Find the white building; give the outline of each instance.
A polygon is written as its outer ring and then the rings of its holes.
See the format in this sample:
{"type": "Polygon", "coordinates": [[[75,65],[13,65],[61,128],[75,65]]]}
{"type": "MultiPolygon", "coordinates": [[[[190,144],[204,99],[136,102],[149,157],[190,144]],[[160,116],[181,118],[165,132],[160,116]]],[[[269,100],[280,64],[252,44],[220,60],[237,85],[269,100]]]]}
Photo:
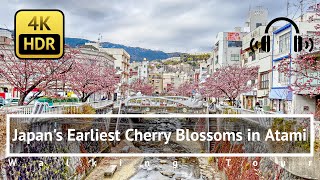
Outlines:
{"type": "Polygon", "coordinates": [[[138,78],[141,79],[147,79],[148,77],[148,75],[149,71],[148,73],[149,60],[148,62],[146,58],[144,58],[140,65],[139,67],[138,65],[138,78]]]}
{"type": "Polygon", "coordinates": [[[270,35],[272,41],[272,32],[277,28],[271,27],[268,34],[265,34],[265,30],[266,26],[260,26],[255,29],[243,37],[242,52],[241,57],[242,65],[249,66],[259,66],[259,73],[258,78],[253,82],[248,82],[251,83],[257,84],[253,91],[243,94],[241,99],[243,107],[247,109],[253,109],[257,101],[265,110],[270,110],[270,102],[268,97],[269,95],[271,84],[271,80],[272,61],[271,52],[266,52],[262,50],[261,45],[261,38],[266,35],[270,35]],[[258,43],[258,49],[254,47],[254,51],[251,51],[250,44],[253,37],[258,43]]]}
{"type": "MultiPolygon", "coordinates": [[[[295,94],[290,91],[288,87],[291,83],[295,81],[294,77],[286,77],[281,73],[274,69],[272,72],[272,84],[271,91],[269,97],[272,101],[272,108],[273,110],[285,113],[308,113],[316,111],[316,104],[317,98],[309,98],[307,95],[309,94],[295,94]]],[[[291,58],[295,58],[302,52],[294,52],[294,36],[299,35],[303,36],[313,34],[316,32],[315,26],[317,25],[320,19],[316,19],[312,22],[307,21],[311,15],[316,14],[313,12],[309,12],[303,15],[302,22],[300,18],[296,19],[295,22],[299,29],[300,33],[298,34],[292,25],[288,23],[280,28],[273,32],[274,37],[272,43],[272,66],[276,68],[283,59],[291,58]]],[[[303,42],[303,50],[306,44],[303,42]]],[[[315,47],[313,51],[316,51],[315,47]]]]}
{"type": "Polygon", "coordinates": [[[266,25],[267,21],[268,11],[261,7],[259,7],[249,11],[249,15],[244,27],[243,28],[239,27],[235,27],[233,32],[219,32],[216,36],[213,52],[214,70],[221,68],[223,66],[229,65],[236,64],[240,65],[241,63],[240,59],[242,44],[242,37],[248,33],[252,31],[258,27],[264,25],[266,25]]]}
{"type": "Polygon", "coordinates": [[[241,32],[219,32],[216,37],[213,53],[214,55],[213,60],[214,58],[214,69],[218,69],[224,66],[235,64],[239,64],[240,66],[240,56],[242,44],[242,36],[245,34],[241,32]]]}

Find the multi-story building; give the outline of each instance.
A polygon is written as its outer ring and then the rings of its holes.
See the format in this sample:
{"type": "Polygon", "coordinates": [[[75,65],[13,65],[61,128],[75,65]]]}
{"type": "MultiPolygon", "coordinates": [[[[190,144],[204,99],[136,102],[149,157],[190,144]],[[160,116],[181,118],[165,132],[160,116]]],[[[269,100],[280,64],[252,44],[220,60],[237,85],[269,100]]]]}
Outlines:
{"type": "MultiPolygon", "coordinates": [[[[293,76],[288,77],[283,74],[278,72],[275,68],[272,72],[272,83],[270,92],[269,97],[272,101],[272,110],[284,113],[304,113],[315,112],[317,99],[308,97],[305,93],[294,94],[288,87],[291,83],[295,81],[295,77],[293,76]]],[[[313,34],[318,31],[314,27],[319,23],[320,19],[315,19],[311,22],[308,21],[311,16],[316,14],[313,12],[308,12],[301,17],[295,20],[295,22],[299,29],[300,33],[298,35],[295,29],[291,24],[287,24],[281,27],[273,32],[272,51],[272,67],[277,67],[278,67],[279,63],[285,59],[292,59],[296,58],[302,52],[294,52],[294,35],[307,36],[313,34]]],[[[293,67],[296,65],[292,64],[290,65],[293,67]]],[[[303,48],[305,46],[303,41],[303,48]]],[[[314,18],[319,16],[313,16],[314,18]]]]}
{"type": "Polygon", "coordinates": [[[107,67],[110,68],[114,68],[116,59],[112,56],[109,54],[105,52],[100,51],[95,47],[91,45],[85,45],[83,46],[82,46],[78,49],[81,51],[81,55],[83,59],[93,60],[97,62],[101,66],[107,67]]]}
{"type": "Polygon", "coordinates": [[[114,65],[114,67],[117,71],[117,73],[120,77],[120,82],[116,91],[115,97],[118,101],[121,96],[123,97],[128,95],[128,91],[124,89],[128,89],[123,87],[129,83],[129,74],[130,60],[130,56],[124,49],[118,48],[102,48],[99,43],[94,43],[87,43],[84,45],[91,45],[97,48],[99,51],[107,53],[115,58],[114,65]]]}
{"type": "Polygon", "coordinates": [[[161,94],[163,90],[163,80],[162,73],[149,73],[149,75],[148,79],[149,83],[153,86],[154,91],[152,92],[155,94],[161,94]]]}
{"type": "MultiPolygon", "coordinates": [[[[79,48],[79,49],[81,53],[81,59],[85,59],[90,61],[94,61],[101,67],[112,68],[113,70],[116,59],[117,58],[115,58],[109,54],[103,51],[99,51],[95,46],[89,45],[85,45],[79,48]]],[[[103,92],[98,92],[93,94],[89,97],[88,101],[94,101],[102,99],[103,97],[111,99],[115,98],[114,97],[114,92],[112,93],[109,92],[108,94],[103,92]]],[[[60,91],[60,93],[63,97],[63,94],[65,94],[65,92],[60,91]]],[[[120,78],[120,77],[121,76],[117,77],[120,78]]]]}
{"type": "Polygon", "coordinates": [[[220,68],[223,66],[236,64],[240,65],[241,63],[240,58],[241,54],[242,42],[242,37],[249,32],[253,31],[256,28],[263,25],[266,25],[267,21],[268,11],[260,7],[249,11],[249,15],[244,28],[239,27],[235,27],[234,32],[219,32],[216,36],[213,52],[214,67],[212,68],[215,70],[220,68]]]}
{"type": "Polygon", "coordinates": [[[269,95],[271,84],[271,77],[272,61],[271,52],[266,52],[261,49],[261,38],[265,35],[270,35],[272,38],[272,32],[277,28],[271,27],[268,34],[265,34],[265,26],[260,26],[255,29],[243,37],[242,51],[241,56],[242,65],[247,66],[259,66],[259,73],[258,78],[254,81],[247,83],[252,83],[257,84],[253,91],[246,93],[242,94],[241,100],[243,105],[245,109],[250,109],[254,108],[256,101],[266,110],[270,110],[270,102],[268,97],[269,95]],[[253,42],[259,42],[257,48],[253,45],[254,51],[251,50],[250,45],[252,38],[256,40],[253,42]]]}
{"type": "MultiPolygon", "coordinates": [[[[5,80],[5,79],[0,76],[0,97],[5,98],[9,98],[16,97],[18,94],[18,92],[16,88],[15,88],[6,81],[5,80]]],[[[1,56],[0,58],[6,58],[6,55],[15,55],[13,54],[14,50],[14,46],[12,45],[10,45],[9,40],[5,40],[9,38],[2,36],[0,38],[0,44],[1,48],[0,55],[1,56]],[[2,38],[4,41],[1,41],[2,38]]],[[[0,66],[1,68],[1,64],[0,66]]]]}
{"type": "Polygon", "coordinates": [[[240,58],[242,43],[242,37],[245,33],[238,31],[239,32],[234,31],[236,32],[219,32],[216,37],[213,53],[214,55],[213,60],[214,58],[214,69],[218,69],[224,66],[235,64],[239,64],[240,66],[240,58]]]}
{"type": "Polygon", "coordinates": [[[142,62],[141,62],[139,67],[138,65],[138,75],[139,79],[147,79],[148,77],[148,72],[149,60],[148,62],[146,58],[144,58],[142,62]]]}
{"type": "Polygon", "coordinates": [[[163,75],[163,92],[165,93],[170,91],[174,89],[175,87],[175,80],[176,74],[172,72],[164,72],[163,75]]]}
{"type": "Polygon", "coordinates": [[[105,52],[109,54],[115,58],[114,66],[117,71],[121,74],[121,83],[128,83],[129,75],[130,57],[130,56],[124,49],[116,48],[101,48],[101,51],[105,52]]]}

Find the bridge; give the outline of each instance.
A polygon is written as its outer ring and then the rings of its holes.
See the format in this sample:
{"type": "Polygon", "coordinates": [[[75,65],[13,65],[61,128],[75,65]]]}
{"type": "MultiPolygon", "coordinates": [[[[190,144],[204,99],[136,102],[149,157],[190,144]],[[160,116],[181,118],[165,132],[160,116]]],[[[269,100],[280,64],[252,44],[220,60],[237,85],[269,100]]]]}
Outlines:
{"type": "Polygon", "coordinates": [[[206,111],[206,107],[203,102],[189,97],[179,96],[143,96],[132,96],[134,97],[129,97],[124,101],[123,108],[125,113],[130,114],[147,114],[151,113],[155,114],[164,113],[173,113],[196,114],[203,114],[207,113],[206,111]]]}

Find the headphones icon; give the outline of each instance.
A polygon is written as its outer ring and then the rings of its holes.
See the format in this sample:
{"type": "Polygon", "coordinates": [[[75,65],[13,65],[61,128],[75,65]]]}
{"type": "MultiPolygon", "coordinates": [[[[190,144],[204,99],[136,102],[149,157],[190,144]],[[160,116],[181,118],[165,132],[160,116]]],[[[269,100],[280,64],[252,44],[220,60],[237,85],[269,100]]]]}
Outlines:
{"type": "MultiPolygon", "coordinates": [[[[273,23],[277,22],[278,21],[286,21],[290,23],[294,28],[297,34],[301,33],[300,32],[298,27],[295,23],[295,22],[288,18],[284,17],[279,17],[272,20],[272,21],[268,23],[265,29],[265,34],[268,34],[269,29],[273,23]]],[[[261,49],[266,52],[269,52],[270,50],[270,36],[268,35],[264,35],[261,39],[261,49]]],[[[303,38],[301,36],[297,35],[295,35],[294,38],[294,52],[300,52],[302,49],[303,42],[303,38]]],[[[252,38],[250,44],[250,48],[254,53],[254,49],[253,46],[257,48],[258,50],[258,42],[257,42],[253,45],[254,38],[252,38]]],[[[313,48],[313,42],[311,38],[309,38],[311,47],[309,50],[309,52],[311,52],[313,48]]],[[[307,41],[305,41],[306,45],[305,49],[307,49],[309,45],[307,41]]]]}

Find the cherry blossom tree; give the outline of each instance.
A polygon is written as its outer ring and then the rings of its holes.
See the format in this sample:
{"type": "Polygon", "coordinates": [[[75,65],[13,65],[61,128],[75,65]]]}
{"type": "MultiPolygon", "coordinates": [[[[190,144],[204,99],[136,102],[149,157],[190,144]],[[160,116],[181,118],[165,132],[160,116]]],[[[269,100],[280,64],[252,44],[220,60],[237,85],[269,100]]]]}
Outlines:
{"type": "MultiPolygon", "coordinates": [[[[288,57],[287,59],[281,60],[278,66],[272,67],[279,72],[284,74],[285,76],[290,78],[291,81],[289,86],[290,90],[296,93],[308,94],[312,96],[320,94],[320,86],[317,85],[320,79],[319,73],[320,71],[319,53],[320,53],[319,47],[320,41],[320,24],[315,24],[314,27],[315,31],[311,31],[307,34],[302,36],[307,43],[311,37],[314,44],[313,52],[308,52],[304,49],[295,57],[288,57]]],[[[307,21],[311,23],[320,17],[320,4],[318,4],[313,6],[315,13],[314,15],[311,15],[307,21]]]]}
{"type": "Polygon", "coordinates": [[[129,86],[130,89],[137,93],[138,92],[140,92],[145,95],[150,95],[152,94],[154,89],[153,90],[153,86],[144,81],[140,79],[136,79],[138,80],[132,82],[129,86]]]}
{"type": "Polygon", "coordinates": [[[279,73],[283,73],[285,77],[290,77],[291,81],[289,87],[292,92],[297,93],[310,94],[308,95],[313,96],[319,94],[320,94],[320,86],[318,86],[318,80],[320,83],[320,78],[319,74],[320,70],[320,63],[314,55],[301,55],[296,58],[290,59],[290,57],[281,61],[278,66],[274,67],[279,73]]]}
{"type": "Polygon", "coordinates": [[[192,94],[194,91],[198,91],[198,84],[196,83],[191,83],[186,81],[186,82],[183,83],[179,85],[177,89],[174,90],[174,91],[176,95],[185,96],[192,96],[192,94]]]}
{"type": "Polygon", "coordinates": [[[53,82],[60,79],[63,75],[71,70],[74,63],[74,55],[78,52],[70,48],[66,48],[65,54],[61,59],[57,60],[50,60],[46,59],[38,60],[26,60],[18,59],[15,55],[13,49],[8,46],[0,46],[0,76],[7,82],[18,90],[20,94],[18,105],[23,105],[26,98],[29,93],[38,88],[40,92],[47,89],[50,85],[51,87],[53,82]]]}
{"type": "Polygon", "coordinates": [[[205,83],[201,84],[201,90],[206,97],[227,97],[230,101],[234,102],[234,101],[240,94],[248,92],[252,90],[257,85],[255,84],[248,83],[249,81],[257,79],[258,75],[258,71],[259,67],[255,66],[250,67],[233,65],[231,65],[222,67],[215,72],[208,78],[207,78],[205,83]]]}
{"type": "Polygon", "coordinates": [[[90,96],[96,93],[110,93],[115,91],[115,86],[118,82],[118,79],[116,77],[116,71],[112,68],[99,65],[99,63],[95,61],[91,61],[84,59],[81,61],[76,62],[74,66],[70,72],[66,76],[66,82],[67,86],[79,96],[82,102],[86,102],[90,96]]]}

